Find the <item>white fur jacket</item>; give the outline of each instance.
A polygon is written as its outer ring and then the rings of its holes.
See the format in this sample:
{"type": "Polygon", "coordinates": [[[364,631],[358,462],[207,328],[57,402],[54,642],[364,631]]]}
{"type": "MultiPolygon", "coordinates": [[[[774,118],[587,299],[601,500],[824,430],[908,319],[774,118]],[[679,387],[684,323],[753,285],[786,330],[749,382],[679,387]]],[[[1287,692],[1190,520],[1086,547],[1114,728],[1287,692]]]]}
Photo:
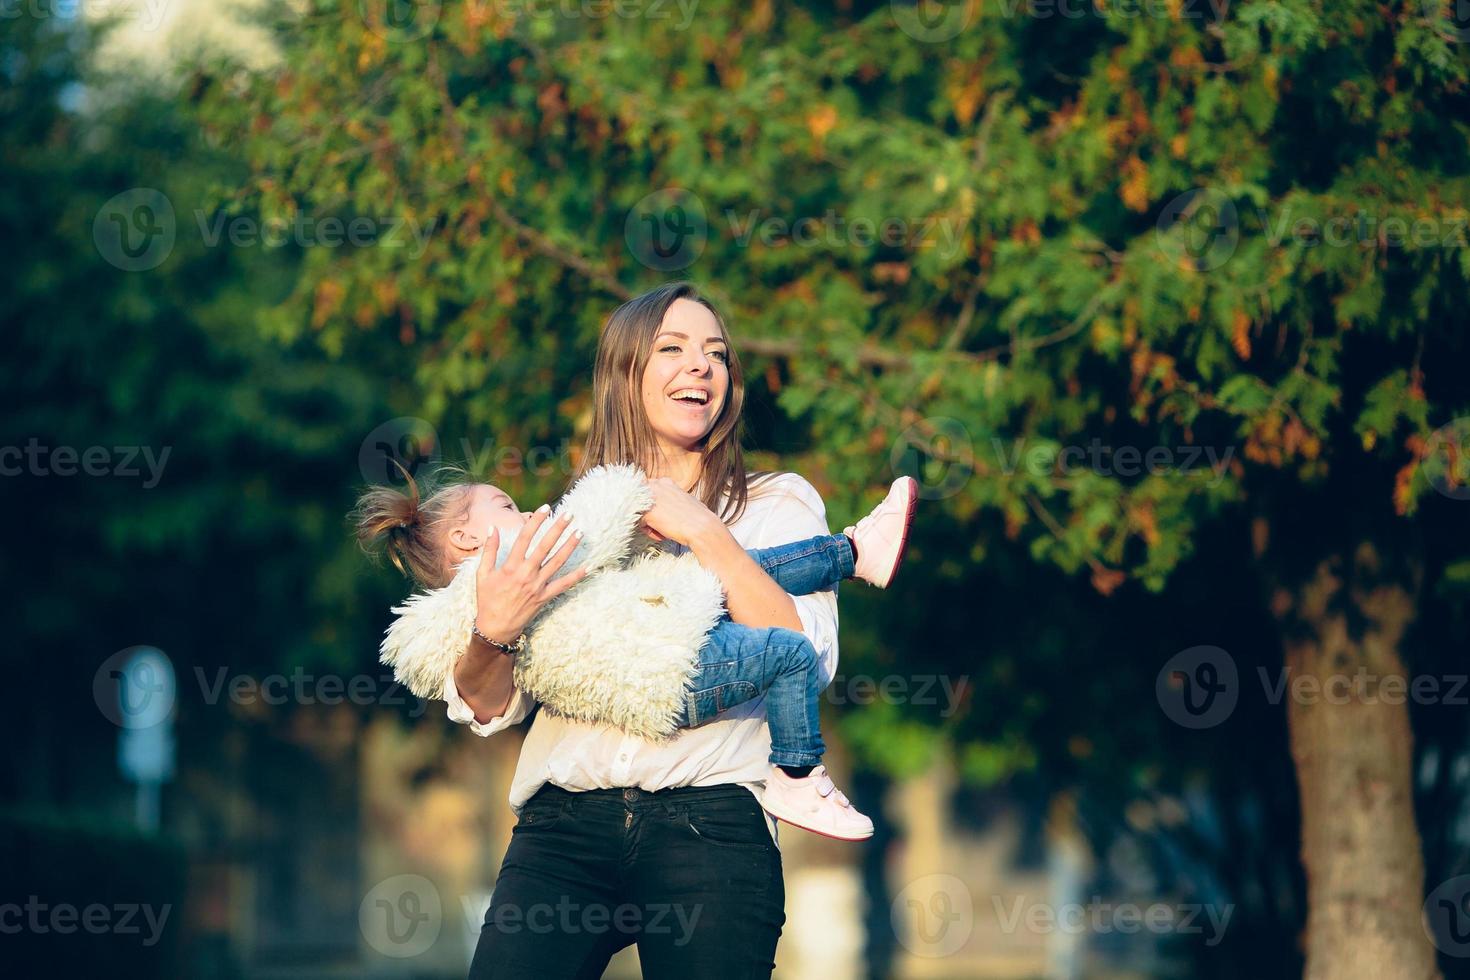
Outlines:
{"type": "MultiPolygon", "coordinates": [[[[527,630],[527,648],[515,658],[514,684],[554,713],[576,720],[613,726],[648,739],[670,737],[708,633],[723,613],[723,590],[718,578],[689,554],[678,556],[658,550],[638,529],[640,518],[653,504],[644,475],[634,466],[594,467],[572,487],[540,530],[544,534],[554,518],[569,511],[584,536],[558,575],[585,565],[588,577],[544,607],[527,630]]],[[[415,696],[442,699],[446,677],[468,644],[476,612],[476,556],[464,561],[448,586],[415,594],[399,607],[381,645],[381,660],[415,696]]],[[[495,564],[505,561],[516,538],[501,541],[495,564]]]]}

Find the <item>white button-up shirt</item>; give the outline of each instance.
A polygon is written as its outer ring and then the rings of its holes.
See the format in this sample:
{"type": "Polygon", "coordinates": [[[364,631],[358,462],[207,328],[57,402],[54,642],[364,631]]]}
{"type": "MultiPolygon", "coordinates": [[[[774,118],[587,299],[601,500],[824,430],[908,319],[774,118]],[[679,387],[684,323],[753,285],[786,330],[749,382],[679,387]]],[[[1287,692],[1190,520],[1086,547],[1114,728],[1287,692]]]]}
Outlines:
{"type": "MultiPolygon", "coordinates": [[[[516,812],[547,782],[570,791],[631,787],[652,791],[674,787],[740,783],[759,795],[769,768],[770,741],[762,696],[728,711],[703,726],[681,731],[668,742],[654,743],[630,736],[617,729],[564,719],[545,712],[538,713],[522,746],[510,793],[510,804],[516,812]]],[[[770,479],[750,496],[745,512],[729,528],[735,540],[747,549],[768,547],[828,534],[824,503],[808,481],[789,472],[770,479]]],[[[834,675],[838,658],[836,589],[793,598],[804,632],[817,652],[824,687],[834,675]]],[[[535,705],[531,697],[517,690],[505,714],[484,723],[476,722],[472,709],[457,693],[452,669],[444,687],[449,717],[485,737],[525,720],[535,705]]]]}

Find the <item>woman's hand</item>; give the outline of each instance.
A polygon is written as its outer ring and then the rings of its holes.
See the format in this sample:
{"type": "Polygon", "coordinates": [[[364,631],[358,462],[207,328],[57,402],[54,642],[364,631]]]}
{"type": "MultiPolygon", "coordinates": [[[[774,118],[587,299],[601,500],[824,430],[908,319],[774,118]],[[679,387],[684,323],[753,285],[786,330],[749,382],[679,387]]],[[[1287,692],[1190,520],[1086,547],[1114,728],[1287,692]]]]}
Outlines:
{"type": "Polygon", "coordinates": [[[653,505],[643,516],[643,527],[656,539],[670,539],[690,547],[696,539],[723,524],[701,501],[683,490],[673,480],[666,478],[655,478],[647,480],[653,495],[653,505]]]}
{"type": "Polygon", "coordinates": [[[483,635],[508,644],[519,636],[544,605],[582,580],[587,570],[579,568],[559,578],[553,578],[570,556],[581,539],[581,532],[574,532],[548,560],[548,554],[570,524],[571,515],[562,515],[527,554],[527,549],[537,531],[550,517],[549,508],[539,511],[528,520],[504,564],[496,567],[494,562],[499,550],[498,529],[491,529],[481,549],[481,557],[476,576],[477,601],[476,626],[483,635]]]}

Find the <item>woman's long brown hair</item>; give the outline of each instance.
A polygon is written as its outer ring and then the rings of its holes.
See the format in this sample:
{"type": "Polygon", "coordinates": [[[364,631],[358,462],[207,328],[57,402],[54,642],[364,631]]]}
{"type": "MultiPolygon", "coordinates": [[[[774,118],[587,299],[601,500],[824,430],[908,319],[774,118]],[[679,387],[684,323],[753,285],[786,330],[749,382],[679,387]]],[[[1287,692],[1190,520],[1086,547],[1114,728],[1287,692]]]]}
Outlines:
{"type": "Polygon", "coordinates": [[[641,381],[652,352],[653,342],[671,305],[680,298],[697,302],[709,309],[719,326],[728,352],[729,387],[719,416],[704,440],[700,474],[693,493],[728,525],[742,515],[751,492],[771,474],[752,474],[756,481],[748,481],[741,444],[743,407],[745,391],[741,363],[722,315],[690,282],[667,283],[631,299],[613,311],[601,332],[594,368],[592,424],[575,478],[598,465],[628,463],[652,472],[661,454],[641,398],[641,381]]]}

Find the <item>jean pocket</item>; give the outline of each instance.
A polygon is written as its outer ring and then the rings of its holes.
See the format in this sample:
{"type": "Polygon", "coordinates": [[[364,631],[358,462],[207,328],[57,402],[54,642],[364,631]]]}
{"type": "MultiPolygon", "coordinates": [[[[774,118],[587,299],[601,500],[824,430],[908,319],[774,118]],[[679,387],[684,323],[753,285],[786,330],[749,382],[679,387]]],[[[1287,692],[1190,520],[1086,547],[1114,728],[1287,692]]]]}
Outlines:
{"type": "Polygon", "coordinates": [[[550,804],[531,801],[523,808],[513,831],[546,829],[556,825],[564,818],[567,809],[565,804],[550,804]]]}
{"type": "Polygon", "coordinates": [[[686,697],[686,714],[688,723],[687,727],[694,728],[706,723],[725,710],[754,699],[759,694],[755,684],[747,681],[736,681],[724,685],[691,692],[686,697]]]}
{"type": "Polygon", "coordinates": [[[686,816],[686,823],[693,836],[706,843],[718,846],[730,846],[774,848],[774,844],[765,816],[757,805],[749,809],[718,806],[703,808],[696,806],[690,809],[686,816]]]}

